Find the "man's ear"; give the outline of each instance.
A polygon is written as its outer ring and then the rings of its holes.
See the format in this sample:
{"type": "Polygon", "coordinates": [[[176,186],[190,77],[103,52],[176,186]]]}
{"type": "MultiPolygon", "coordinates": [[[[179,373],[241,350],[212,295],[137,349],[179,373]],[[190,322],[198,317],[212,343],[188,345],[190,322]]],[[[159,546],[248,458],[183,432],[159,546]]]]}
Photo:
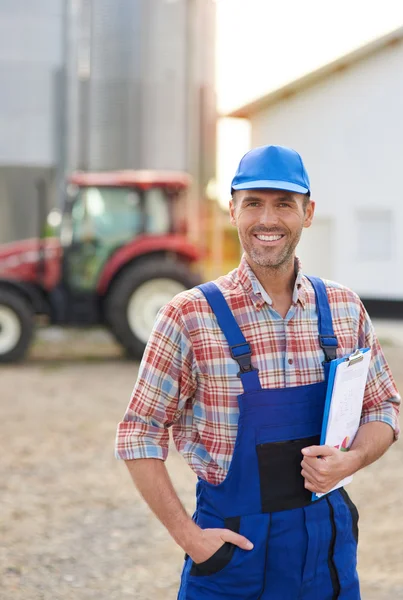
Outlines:
{"type": "Polygon", "coordinates": [[[311,226],[313,220],[315,209],[315,202],[311,200],[310,201],[306,206],[305,213],[304,223],[303,227],[307,228],[311,226]]]}
{"type": "Polygon", "coordinates": [[[235,211],[234,201],[232,199],[229,201],[229,205],[230,221],[231,225],[236,226],[235,211]]]}

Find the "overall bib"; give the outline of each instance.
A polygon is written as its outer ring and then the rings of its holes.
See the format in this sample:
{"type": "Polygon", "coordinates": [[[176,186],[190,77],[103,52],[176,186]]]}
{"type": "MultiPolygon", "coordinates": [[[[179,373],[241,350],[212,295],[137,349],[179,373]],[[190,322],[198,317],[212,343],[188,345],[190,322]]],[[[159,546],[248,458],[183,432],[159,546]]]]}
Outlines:
{"type": "Polygon", "coordinates": [[[251,350],[219,289],[212,283],[199,286],[206,297],[229,344],[232,356],[240,366],[239,376],[245,392],[238,396],[239,412],[238,430],[231,464],[225,480],[216,486],[200,479],[197,484],[197,503],[194,520],[202,528],[227,528],[246,536],[255,546],[249,552],[227,542],[210,558],[199,565],[186,556],[177,600],[360,600],[356,563],[358,528],[358,512],[342,488],[312,502],[301,473],[302,448],[319,443],[325,399],[329,361],[336,358],[337,339],[334,335],[331,315],[325,286],[319,278],[309,278],[315,290],[318,319],[319,340],[325,354],[325,381],[309,385],[277,389],[262,389],[257,371],[251,363],[251,350]]]}

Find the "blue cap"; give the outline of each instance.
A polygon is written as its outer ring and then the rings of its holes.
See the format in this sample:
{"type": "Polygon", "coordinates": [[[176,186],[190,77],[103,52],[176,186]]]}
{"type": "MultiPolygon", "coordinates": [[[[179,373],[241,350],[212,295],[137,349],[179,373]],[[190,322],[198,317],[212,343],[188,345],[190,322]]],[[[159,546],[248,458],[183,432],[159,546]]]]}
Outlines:
{"type": "Polygon", "coordinates": [[[276,189],[289,191],[303,194],[310,193],[310,183],[309,178],[301,157],[295,150],[286,147],[269,145],[253,149],[244,155],[240,162],[236,173],[232,181],[231,188],[235,190],[250,189],[276,189]]]}

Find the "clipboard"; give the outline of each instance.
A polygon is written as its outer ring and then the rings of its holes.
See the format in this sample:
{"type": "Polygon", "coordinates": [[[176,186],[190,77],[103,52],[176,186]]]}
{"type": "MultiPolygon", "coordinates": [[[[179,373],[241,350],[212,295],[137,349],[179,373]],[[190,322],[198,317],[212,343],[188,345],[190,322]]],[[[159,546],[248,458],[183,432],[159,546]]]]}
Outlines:
{"type": "MultiPolygon", "coordinates": [[[[331,361],[330,366],[320,441],[320,445],[328,445],[347,452],[353,441],[359,427],[363,400],[371,355],[370,348],[360,348],[347,356],[331,361]]],[[[330,492],[351,482],[352,475],[338,483],[330,492]]],[[[312,500],[317,500],[325,494],[312,493],[312,500]]]]}

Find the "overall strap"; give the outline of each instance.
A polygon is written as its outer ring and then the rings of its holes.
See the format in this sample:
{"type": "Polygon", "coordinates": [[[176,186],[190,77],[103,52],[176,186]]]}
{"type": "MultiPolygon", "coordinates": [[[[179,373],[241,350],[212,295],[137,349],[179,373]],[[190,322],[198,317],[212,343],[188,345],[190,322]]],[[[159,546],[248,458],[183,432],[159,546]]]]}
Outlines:
{"type": "Polygon", "coordinates": [[[316,303],[318,315],[318,320],[319,342],[325,354],[325,362],[329,362],[336,358],[336,352],[338,345],[338,340],[334,333],[332,318],[327,294],[324,282],[319,277],[306,276],[311,283],[314,289],[316,299],[316,303]]]}
{"type": "Polygon", "coordinates": [[[197,286],[202,292],[207,300],[229,345],[232,358],[238,363],[240,369],[237,375],[240,377],[245,392],[260,390],[261,386],[258,374],[258,370],[252,365],[251,360],[252,351],[233,315],[222,293],[214,283],[209,282],[204,284],[197,286]]]}

